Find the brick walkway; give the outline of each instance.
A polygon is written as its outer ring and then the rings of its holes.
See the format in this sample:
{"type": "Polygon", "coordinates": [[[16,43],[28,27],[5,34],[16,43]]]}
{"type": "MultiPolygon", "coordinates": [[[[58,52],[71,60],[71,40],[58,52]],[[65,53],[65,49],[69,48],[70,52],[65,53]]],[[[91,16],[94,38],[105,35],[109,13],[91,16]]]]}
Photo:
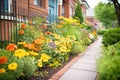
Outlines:
{"type": "Polygon", "coordinates": [[[59,71],[48,80],[95,80],[97,75],[96,66],[96,61],[99,57],[100,56],[99,54],[101,50],[100,45],[101,45],[102,37],[98,37],[98,40],[96,41],[92,44],[81,54],[76,57],[62,69],[59,71]]]}

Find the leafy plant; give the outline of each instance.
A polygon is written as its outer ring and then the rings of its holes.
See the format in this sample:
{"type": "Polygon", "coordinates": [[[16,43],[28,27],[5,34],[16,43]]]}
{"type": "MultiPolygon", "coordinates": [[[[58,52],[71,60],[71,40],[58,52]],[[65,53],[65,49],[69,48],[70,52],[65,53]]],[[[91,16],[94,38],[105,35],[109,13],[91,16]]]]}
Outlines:
{"type": "Polygon", "coordinates": [[[108,30],[98,30],[98,34],[100,35],[104,35],[104,33],[108,30]]]}
{"type": "Polygon", "coordinates": [[[80,6],[81,5],[77,4],[77,9],[76,7],[74,18],[77,18],[75,17],[79,18],[79,22],[82,23],[83,21],[82,10],[81,12],[80,6]]]}
{"type": "Polygon", "coordinates": [[[120,58],[120,49],[119,45],[120,47],[120,42],[114,45],[110,45],[107,47],[103,47],[103,49],[102,53],[103,53],[101,58],[99,59],[97,63],[98,67],[99,80],[119,80],[120,78],[120,68],[119,70],[120,64],[120,60],[119,62],[120,58]]]}
{"type": "Polygon", "coordinates": [[[108,32],[107,30],[103,36],[103,41],[102,42],[104,45],[105,46],[111,45],[116,43],[120,41],[120,34],[119,36],[120,32],[120,29],[118,28],[111,28],[113,29],[109,29],[108,32]]]}
{"type": "Polygon", "coordinates": [[[24,63],[23,72],[23,76],[26,78],[28,78],[32,76],[36,70],[37,69],[37,65],[34,57],[27,57],[23,58],[24,63]]]}
{"type": "Polygon", "coordinates": [[[20,77],[22,72],[23,72],[23,67],[24,65],[22,60],[17,58],[14,56],[13,57],[13,53],[5,50],[3,49],[1,50],[0,51],[0,79],[5,80],[18,80],[16,79],[20,77]]]}

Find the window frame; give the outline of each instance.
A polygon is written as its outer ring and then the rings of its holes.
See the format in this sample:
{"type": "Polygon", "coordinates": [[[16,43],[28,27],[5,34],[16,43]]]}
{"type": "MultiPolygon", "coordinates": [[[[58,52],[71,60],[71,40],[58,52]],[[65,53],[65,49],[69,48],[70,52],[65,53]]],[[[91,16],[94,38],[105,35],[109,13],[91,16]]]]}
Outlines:
{"type": "Polygon", "coordinates": [[[42,7],[42,0],[34,0],[34,5],[37,6],[42,7]]]}

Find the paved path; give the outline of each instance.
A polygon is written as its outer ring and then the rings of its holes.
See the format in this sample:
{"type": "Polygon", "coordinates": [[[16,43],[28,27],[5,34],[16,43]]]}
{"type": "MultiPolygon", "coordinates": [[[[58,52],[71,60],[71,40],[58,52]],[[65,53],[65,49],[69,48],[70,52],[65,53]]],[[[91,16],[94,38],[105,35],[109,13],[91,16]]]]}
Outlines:
{"type": "Polygon", "coordinates": [[[74,63],[62,76],[58,79],[61,80],[95,80],[97,74],[96,67],[96,61],[99,57],[99,54],[101,50],[100,45],[101,45],[102,37],[98,37],[98,40],[94,43],[93,44],[84,54],[84,55],[79,58],[81,59],[77,59],[79,60],[75,62],[77,63],[74,63]]]}

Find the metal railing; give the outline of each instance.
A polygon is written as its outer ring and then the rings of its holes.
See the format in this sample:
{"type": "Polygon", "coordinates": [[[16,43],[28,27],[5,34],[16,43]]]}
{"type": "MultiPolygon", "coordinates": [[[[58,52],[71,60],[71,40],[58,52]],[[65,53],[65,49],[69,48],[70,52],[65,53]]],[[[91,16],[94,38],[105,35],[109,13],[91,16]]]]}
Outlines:
{"type": "Polygon", "coordinates": [[[19,37],[18,32],[20,29],[22,23],[28,23],[29,20],[32,20],[33,15],[37,14],[41,14],[38,16],[42,15],[40,16],[44,16],[44,15],[34,11],[28,9],[15,4],[11,4],[13,5],[7,6],[7,8],[6,10],[4,6],[6,5],[0,5],[0,48],[6,48],[4,47],[10,43],[12,43],[17,44],[19,41],[19,37]]]}

